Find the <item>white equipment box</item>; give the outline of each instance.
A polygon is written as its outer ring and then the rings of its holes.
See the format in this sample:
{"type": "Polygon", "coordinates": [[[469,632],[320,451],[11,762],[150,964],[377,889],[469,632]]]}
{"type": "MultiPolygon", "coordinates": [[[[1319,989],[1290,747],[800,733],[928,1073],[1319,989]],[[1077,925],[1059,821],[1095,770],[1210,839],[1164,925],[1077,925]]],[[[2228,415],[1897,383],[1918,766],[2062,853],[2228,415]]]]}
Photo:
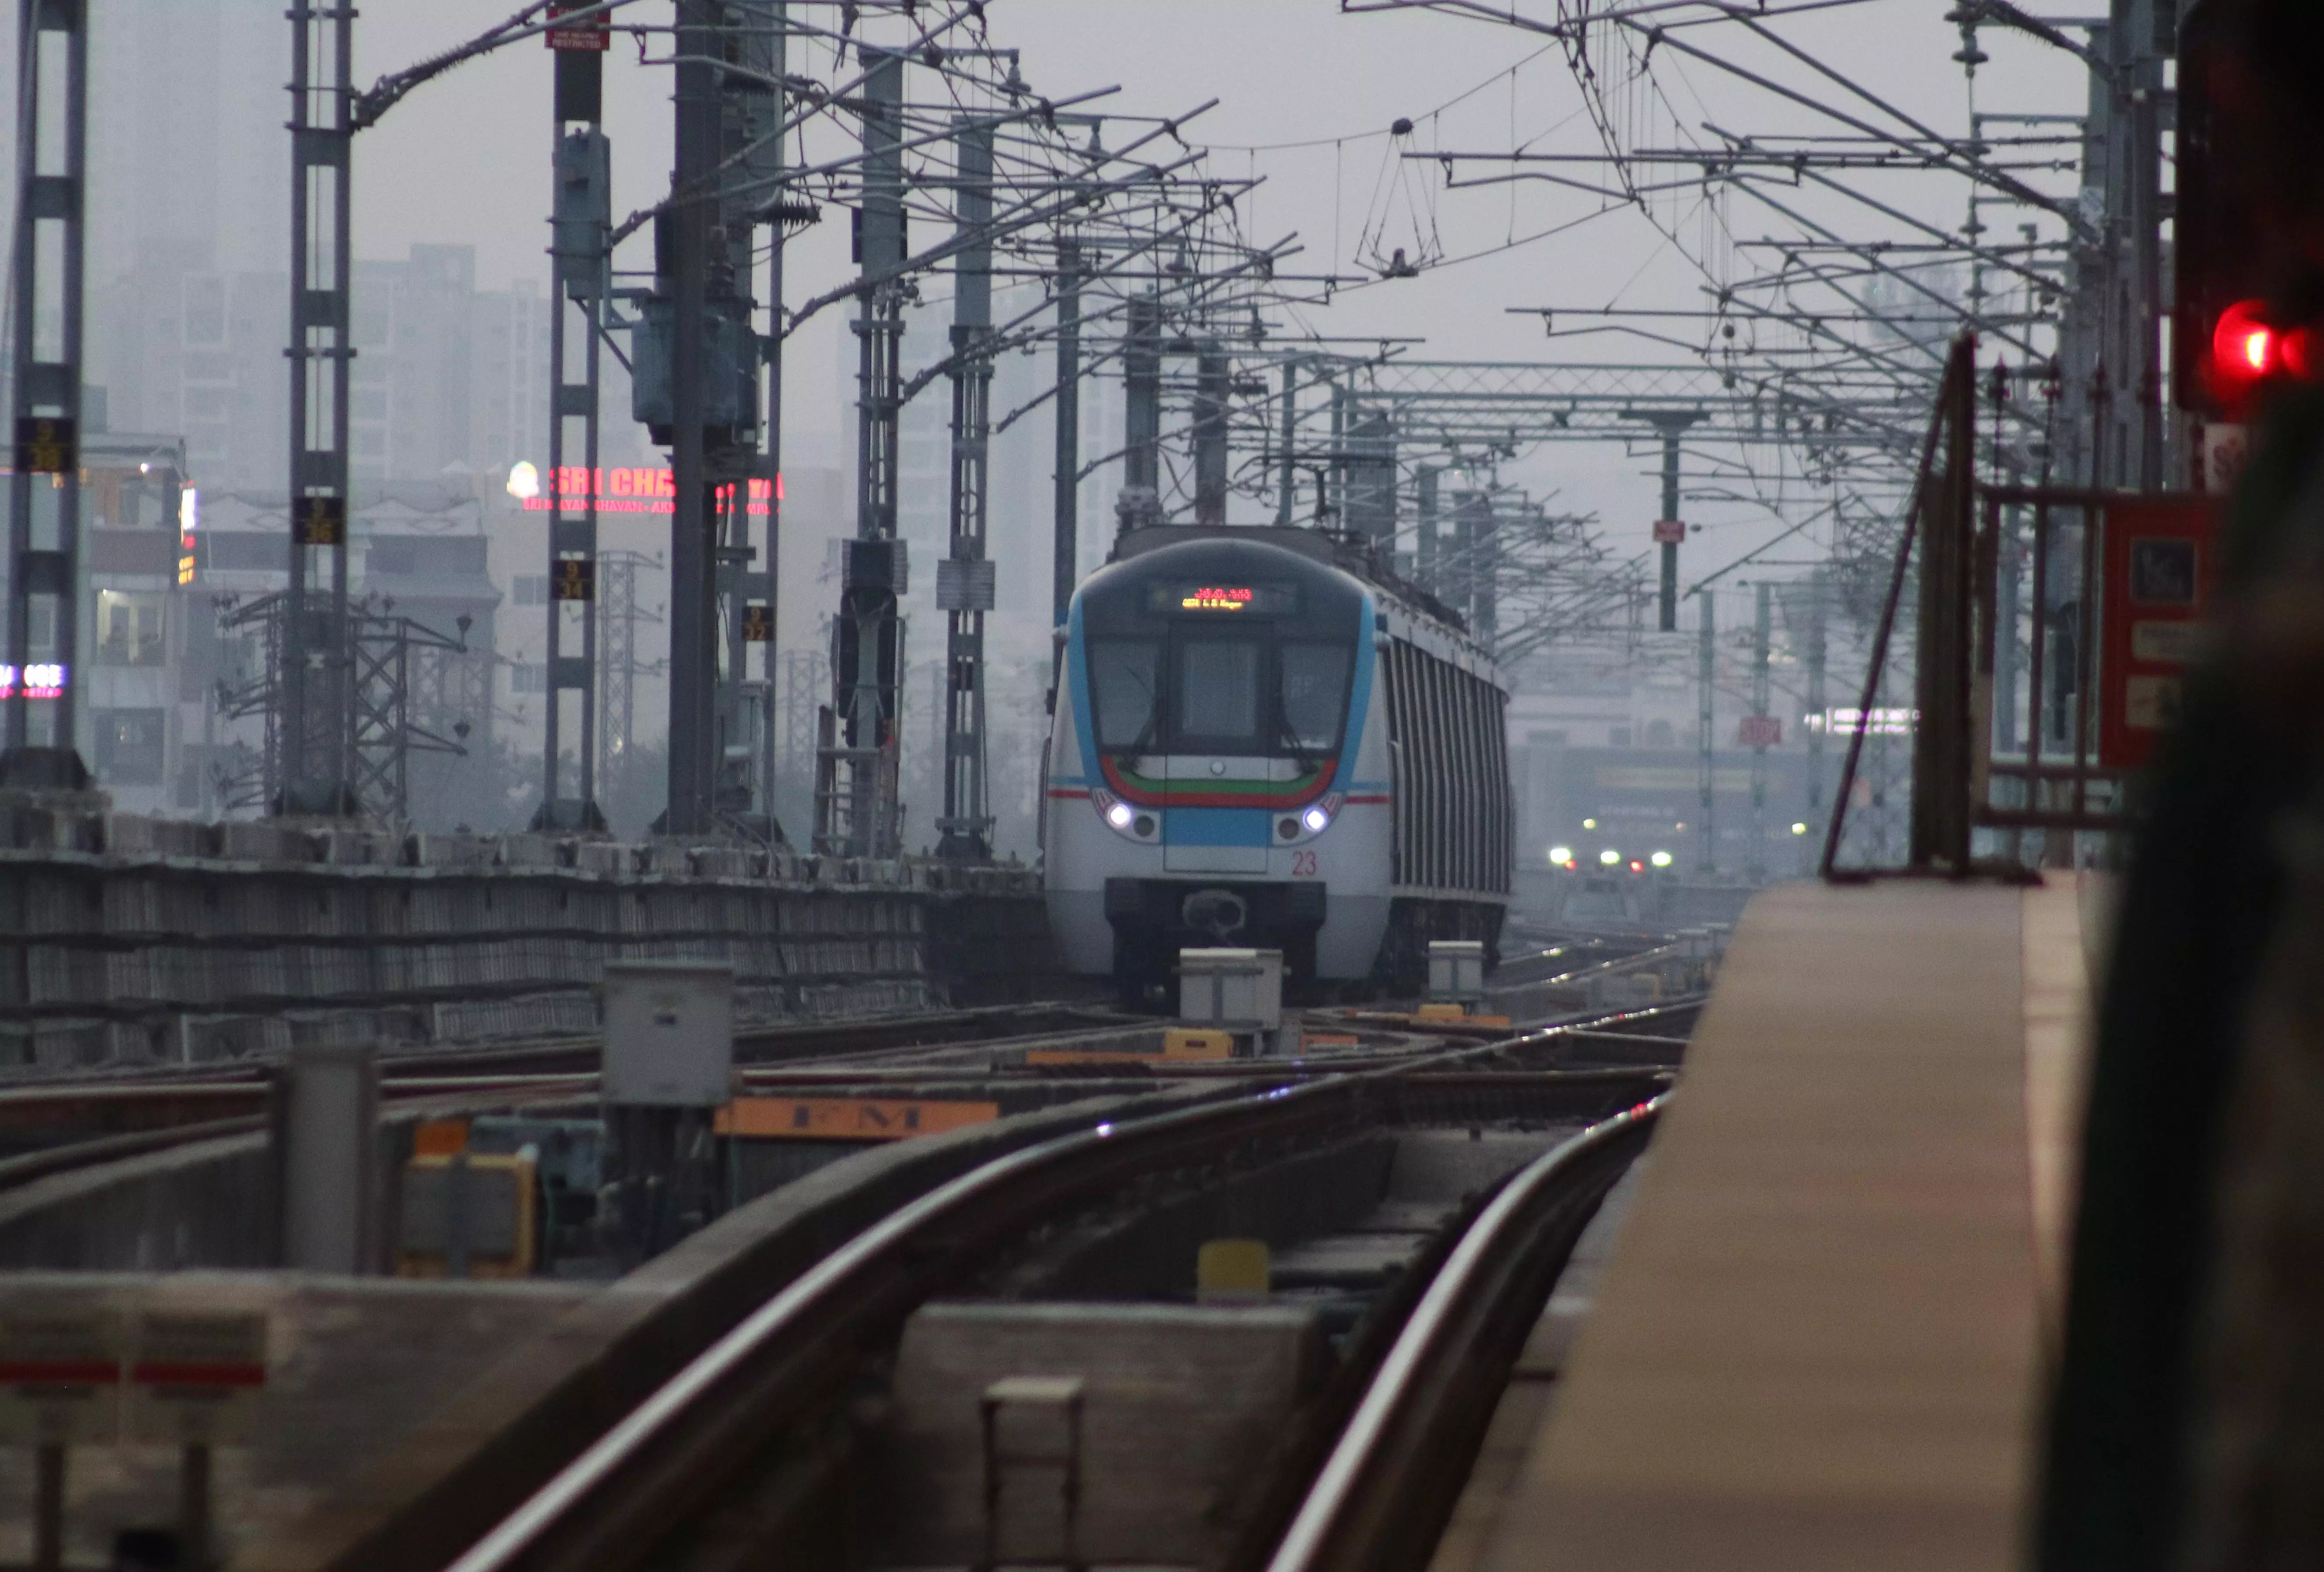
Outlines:
{"type": "Polygon", "coordinates": [[[1180,950],[1180,1020],[1240,1032],[1275,1031],[1281,1025],[1282,958],[1280,950],[1245,948],[1191,948],[1180,950]]]}
{"type": "Polygon", "coordinates": [[[1431,940],[1428,946],[1428,999],[1433,1002],[1470,1003],[1483,1000],[1484,944],[1477,940],[1431,940]]]}
{"type": "Polygon", "coordinates": [[[732,1099],[733,973],[731,966],[671,961],[609,962],[603,982],[604,1059],[600,1096],[604,1103],[620,1105],[693,1108],[721,1107],[732,1099]]]}

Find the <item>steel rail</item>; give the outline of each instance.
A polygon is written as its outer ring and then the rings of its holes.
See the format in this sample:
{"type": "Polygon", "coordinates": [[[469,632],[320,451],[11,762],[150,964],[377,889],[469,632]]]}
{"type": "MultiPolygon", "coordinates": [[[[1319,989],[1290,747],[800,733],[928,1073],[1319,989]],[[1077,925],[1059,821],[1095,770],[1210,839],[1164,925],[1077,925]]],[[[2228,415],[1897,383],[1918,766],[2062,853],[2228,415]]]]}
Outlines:
{"type": "Polygon", "coordinates": [[[817,1382],[843,1375],[853,1348],[867,1347],[942,1280],[1000,1238],[1115,1179],[1260,1137],[1324,1129],[1354,1110],[1345,1082],[1274,1090],[1235,1102],[1094,1127],[999,1158],[908,1203],[820,1261],[696,1357],[454,1562],[449,1572],[608,1572],[647,1553],[672,1523],[716,1487],[722,1461],[745,1457],[817,1382]]]}
{"type": "MultiPolygon", "coordinates": [[[[1641,1010],[1608,1012],[1487,1041],[1431,1048],[1375,1050],[1297,1059],[1063,1067],[974,1071],[945,1064],[884,1066],[845,1061],[923,1050],[1001,1049],[1047,1040],[1048,1032],[1024,1038],[964,1038],[877,1049],[798,1050],[780,1059],[742,1067],[745,1085],[761,1094],[827,1092],[848,1087],[876,1095],[890,1080],[916,1087],[1014,1081],[1044,1084],[1119,1077],[1157,1089],[1168,1081],[1284,1079],[1288,1083],[1367,1073],[1440,1070],[1469,1059],[1547,1047],[1563,1040],[1586,1041],[1634,1035],[1616,1030],[1625,1022],[1643,1023],[1700,1005],[1687,999],[1641,1010]]],[[[85,1087],[51,1082],[0,1093],[0,1119],[11,1105],[254,1102],[256,1110],[107,1133],[0,1157],[0,1193],[56,1176],[208,1140],[251,1134],[266,1129],[268,1090],[254,1071],[251,1077],[185,1082],[109,1081],[85,1087]]],[[[594,1071],[523,1074],[499,1069],[473,1076],[383,1077],[381,1090],[387,1110],[400,1115],[474,1113],[488,1103],[523,1105],[588,1096],[595,1082],[594,1071]]],[[[869,1030],[920,1030],[1006,1019],[1007,1007],[878,1023],[869,1030]]],[[[548,1046],[547,1052],[595,1051],[592,1043],[576,1041],[548,1046]]],[[[1638,1034],[1640,1046],[1654,1050],[1678,1040],[1638,1034]]],[[[816,1027],[800,1035],[845,1037],[853,1034],[816,1027]]],[[[1092,1013],[1092,1025],[1112,1025],[1118,1018],[1092,1013]]],[[[403,1068],[406,1061],[390,1059],[382,1068],[403,1068]]],[[[1431,1031],[1442,1040],[1460,1033],[1431,1031]]]]}
{"type": "MultiPolygon", "coordinates": [[[[1451,1097],[1483,1095],[1482,1088],[1462,1084],[1434,1092],[1414,1066],[1276,1087],[1228,1101],[1105,1124],[1000,1157],[906,1204],[816,1262],[688,1363],[677,1375],[592,1444],[451,1563],[450,1572],[608,1572],[637,1562],[728,1481],[733,1469],[824,1392],[831,1391],[925,1299],[1042,1219],[1091,1201],[1142,1175],[1358,1130],[1451,1097]]],[[[1571,1088],[1600,1098],[1638,1095],[1603,1075],[1586,1075],[1571,1088]]],[[[1422,1059],[1436,1065],[1477,1054],[1469,1048],[1422,1059]]],[[[1662,1084],[1651,1072],[1638,1072],[1637,1090],[1662,1084]]]]}
{"type": "Polygon", "coordinates": [[[1267,1572],[1413,1572],[1426,1566],[1465,1483],[1508,1370],[1587,1222],[1648,1138],[1669,1097],[1668,1093],[1583,1131],[1511,1177],[1462,1237],[1409,1318],[1267,1565],[1267,1572]]]}

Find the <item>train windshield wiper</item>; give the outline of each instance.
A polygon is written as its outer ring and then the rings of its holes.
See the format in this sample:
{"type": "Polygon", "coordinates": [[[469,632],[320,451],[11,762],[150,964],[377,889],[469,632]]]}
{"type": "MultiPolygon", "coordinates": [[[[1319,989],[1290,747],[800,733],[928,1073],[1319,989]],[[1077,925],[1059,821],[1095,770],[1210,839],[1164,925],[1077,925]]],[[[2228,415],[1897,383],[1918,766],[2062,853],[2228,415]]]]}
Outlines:
{"type": "Polygon", "coordinates": [[[1110,751],[1111,756],[1120,759],[1135,759],[1144,755],[1157,731],[1161,707],[1150,688],[1147,691],[1148,705],[1146,723],[1127,747],[1110,751]]]}
{"type": "Polygon", "coordinates": [[[1320,763],[1320,755],[1310,752],[1286,717],[1278,710],[1278,729],[1280,740],[1289,744],[1292,757],[1304,772],[1314,770],[1320,763]]]}

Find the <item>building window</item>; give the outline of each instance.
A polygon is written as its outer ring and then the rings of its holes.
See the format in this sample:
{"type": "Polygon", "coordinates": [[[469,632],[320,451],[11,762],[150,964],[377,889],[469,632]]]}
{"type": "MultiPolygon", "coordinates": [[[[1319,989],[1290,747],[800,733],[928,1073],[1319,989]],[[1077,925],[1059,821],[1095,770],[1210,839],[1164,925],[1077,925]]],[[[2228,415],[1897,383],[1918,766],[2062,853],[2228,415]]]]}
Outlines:
{"type": "Polygon", "coordinates": [[[544,606],[548,604],[548,575],[517,575],[513,580],[514,603],[521,606],[544,606]]]}
{"type": "Polygon", "coordinates": [[[1665,748],[1674,745],[1675,736],[1672,723],[1665,719],[1656,719],[1649,723],[1646,731],[1648,746],[1665,748]]]}
{"type": "Polygon", "coordinates": [[[133,785],[160,784],[163,777],[165,721],[162,709],[104,709],[93,711],[97,773],[108,784],[133,785]]]}
{"type": "Polygon", "coordinates": [[[97,663],[109,666],[160,666],[167,663],[163,638],[163,596],[106,590],[97,595],[97,663]]]}
{"type": "Polygon", "coordinates": [[[544,663],[513,662],[511,666],[511,691],[517,695],[541,694],[547,692],[547,669],[544,663]]]}
{"type": "Polygon", "coordinates": [[[1632,729],[1626,726],[1609,727],[1609,746],[1615,748],[1628,748],[1632,742],[1632,729]]]}
{"type": "Polygon", "coordinates": [[[184,344],[189,347],[223,345],[226,341],[226,283],[222,276],[197,274],[185,277],[181,284],[184,313],[184,344]]]}

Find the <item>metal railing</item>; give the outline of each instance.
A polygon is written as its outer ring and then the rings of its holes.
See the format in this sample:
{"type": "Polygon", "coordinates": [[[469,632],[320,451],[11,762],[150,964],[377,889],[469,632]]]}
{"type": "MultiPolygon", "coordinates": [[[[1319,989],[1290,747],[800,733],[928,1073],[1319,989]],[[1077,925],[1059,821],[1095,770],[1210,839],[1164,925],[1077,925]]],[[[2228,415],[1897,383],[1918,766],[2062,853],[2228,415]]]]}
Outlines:
{"type": "MultiPolygon", "coordinates": [[[[1823,848],[1820,873],[1827,881],[1888,873],[2024,876],[2013,836],[1996,857],[1974,857],[1976,831],[2116,832],[2135,822],[2132,787],[2138,762],[2118,739],[2122,690],[2135,644],[2107,639],[2108,619],[2126,616],[2134,601],[2109,607],[2120,568],[2114,533],[2140,528],[2193,541],[2209,532],[2205,518],[2219,499],[2192,495],[1982,483],[1975,476],[1975,338],[1966,334],[1955,342],[1930,422],[1823,848]],[[1906,865],[1895,869],[1842,869],[1836,866],[1862,754],[1908,584],[1917,572],[1911,830],[1906,865]],[[2030,541],[2017,527],[2030,510],[2030,541]]],[[[2208,561],[2186,587],[2191,615],[2207,609],[2208,561]]],[[[2168,722],[2145,716],[2137,723],[2151,737],[2168,722]]]]}

